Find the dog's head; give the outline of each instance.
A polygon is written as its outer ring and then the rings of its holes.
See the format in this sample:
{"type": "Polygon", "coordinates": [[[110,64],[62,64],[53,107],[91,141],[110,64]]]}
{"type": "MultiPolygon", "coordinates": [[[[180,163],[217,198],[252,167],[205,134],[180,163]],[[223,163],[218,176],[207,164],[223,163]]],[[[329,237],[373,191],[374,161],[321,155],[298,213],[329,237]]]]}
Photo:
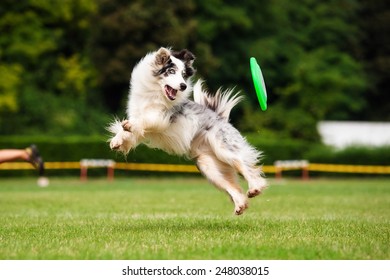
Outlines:
{"type": "Polygon", "coordinates": [[[192,66],[195,56],[189,51],[185,49],[180,51],[172,51],[165,48],[160,48],[155,54],[155,69],[153,73],[155,77],[157,77],[162,90],[165,94],[166,98],[170,101],[174,101],[178,98],[180,93],[185,93],[189,86],[189,78],[196,72],[192,66]]]}

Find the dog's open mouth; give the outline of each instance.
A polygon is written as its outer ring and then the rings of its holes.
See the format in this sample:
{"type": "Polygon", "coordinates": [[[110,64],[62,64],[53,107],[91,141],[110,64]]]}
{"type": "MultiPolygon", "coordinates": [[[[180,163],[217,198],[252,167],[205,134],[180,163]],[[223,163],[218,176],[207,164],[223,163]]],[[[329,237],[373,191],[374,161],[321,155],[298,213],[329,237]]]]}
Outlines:
{"type": "Polygon", "coordinates": [[[178,91],[174,89],[168,85],[164,85],[166,86],[164,87],[166,96],[172,101],[176,99],[177,92],[178,91]]]}

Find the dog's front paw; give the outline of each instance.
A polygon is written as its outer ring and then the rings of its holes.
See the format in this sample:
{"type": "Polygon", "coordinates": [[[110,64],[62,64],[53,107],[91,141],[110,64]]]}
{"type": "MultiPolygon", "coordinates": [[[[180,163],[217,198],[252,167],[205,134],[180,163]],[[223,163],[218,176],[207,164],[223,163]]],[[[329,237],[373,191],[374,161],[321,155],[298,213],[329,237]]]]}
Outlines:
{"type": "Polygon", "coordinates": [[[133,146],[132,137],[131,133],[126,131],[122,131],[122,132],[116,134],[110,141],[110,148],[113,150],[119,151],[125,154],[126,154],[131,150],[133,146]]]}
{"type": "Polygon", "coordinates": [[[123,129],[124,130],[130,132],[131,132],[131,125],[129,121],[130,120],[124,120],[124,122],[123,120],[121,124],[123,129]]]}
{"type": "Polygon", "coordinates": [[[113,150],[119,150],[120,148],[123,144],[123,139],[120,137],[116,136],[112,138],[110,142],[110,148],[113,150]]]}

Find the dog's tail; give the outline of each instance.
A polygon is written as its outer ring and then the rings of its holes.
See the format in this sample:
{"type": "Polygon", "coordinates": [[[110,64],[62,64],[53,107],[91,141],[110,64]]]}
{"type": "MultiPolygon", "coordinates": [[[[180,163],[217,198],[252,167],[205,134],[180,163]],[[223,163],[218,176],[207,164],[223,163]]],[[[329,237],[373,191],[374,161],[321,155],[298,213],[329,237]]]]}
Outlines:
{"type": "Polygon", "coordinates": [[[243,96],[240,96],[238,93],[234,94],[234,88],[223,91],[221,88],[218,89],[215,95],[211,95],[210,93],[202,89],[203,82],[202,80],[198,80],[194,87],[194,101],[213,110],[227,121],[229,120],[229,116],[231,111],[243,98],[243,96]]]}

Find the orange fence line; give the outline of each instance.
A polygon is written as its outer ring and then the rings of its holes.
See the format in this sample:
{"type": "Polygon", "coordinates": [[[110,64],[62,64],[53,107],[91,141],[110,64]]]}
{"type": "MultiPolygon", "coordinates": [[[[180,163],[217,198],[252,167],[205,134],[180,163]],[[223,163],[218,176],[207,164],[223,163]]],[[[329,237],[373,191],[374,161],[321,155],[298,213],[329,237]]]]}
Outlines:
{"type": "MultiPolygon", "coordinates": [[[[80,169],[81,165],[80,166],[80,162],[45,162],[45,168],[48,169],[80,169]]],[[[24,162],[6,162],[8,163],[4,163],[0,164],[0,170],[17,170],[30,169],[34,169],[34,168],[30,163],[24,162]]]]}
{"type": "Polygon", "coordinates": [[[357,173],[378,174],[390,174],[390,166],[360,165],[344,165],[328,164],[324,164],[310,163],[308,169],[310,171],[326,172],[345,173],[357,173]]]}
{"type": "MultiPolygon", "coordinates": [[[[390,174],[390,166],[362,165],[323,164],[314,163],[309,163],[307,167],[308,171],[324,172],[347,173],[384,174],[390,174]]],[[[198,173],[199,171],[195,165],[164,164],[138,163],[134,163],[116,162],[114,165],[114,169],[123,170],[145,171],[168,172],[198,173]]],[[[82,167],[81,162],[45,162],[45,169],[81,169],[82,167]]],[[[22,162],[8,162],[6,163],[0,164],[0,170],[14,170],[33,169],[30,163],[22,162]]],[[[286,167],[278,168],[273,165],[262,166],[264,173],[275,173],[280,170],[284,171],[291,170],[299,170],[303,168],[296,168],[286,167]]],[[[88,166],[87,168],[97,168],[88,166]]]]}
{"type": "Polygon", "coordinates": [[[115,169],[128,170],[148,171],[169,172],[176,172],[193,173],[197,173],[199,172],[196,166],[192,165],[188,165],[168,164],[159,164],[137,163],[116,163],[115,165],[115,169]]]}

